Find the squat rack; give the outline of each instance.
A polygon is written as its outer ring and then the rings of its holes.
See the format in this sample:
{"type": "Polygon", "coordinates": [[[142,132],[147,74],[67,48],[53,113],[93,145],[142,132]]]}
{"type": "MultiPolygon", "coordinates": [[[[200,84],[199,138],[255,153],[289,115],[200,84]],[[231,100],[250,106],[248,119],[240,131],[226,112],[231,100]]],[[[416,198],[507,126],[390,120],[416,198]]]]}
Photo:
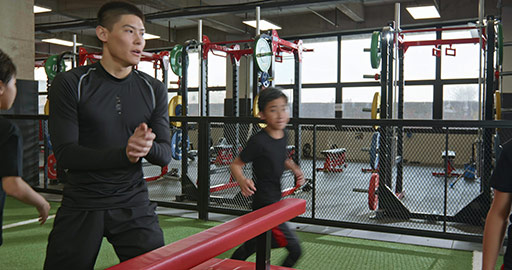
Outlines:
{"type": "MultiPolygon", "coordinates": [[[[302,83],[302,75],[301,68],[303,51],[313,51],[302,48],[302,41],[298,40],[291,42],[279,38],[277,31],[272,30],[271,35],[264,34],[260,35],[255,39],[220,42],[211,42],[207,36],[202,35],[200,44],[195,40],[187,41],[182,51],[181,66],[187,67],[189,62],[188,55],[188,50],[192,48],[196,48],[200,47],[200,81],[199,88],[201,104],[200,105],[200,116],[209,116],[209,108],[207,84],[207,61],[209,52],[221,51],[231,58],[233,69],[232,81],[233,89],[233,101],[232,108],[234,116],[240,116],[239,101],[239,61],[242,56],[254,54],[253,48],[241,49],[239,44],[234,43],[252,43],[259,38],[264,38],[270,43],[272,52],[272,63],[278,62],[282,62],[282,52],[293,53],[295,61],[295,76],[293,92],[293,118],[298,118],[300,110],[300,95],[302,83]],[[235,44],[230,47],[224,46],[227,44],[235,44]]],[[[194,200],[198,200],[198,209],[208,209],[209,199],[203,199],[209,197],[209,188],[202,188],[201,186],[210,187],[209,179],[210,171],[208,154],[199,155],[199,160],[198,187],[195,186],[186,175],[188,170],[188,166],[186,158],[182,159],[182,187],[183,197],[194,200]]],[[[187,116],[188,102],[187,97],[188,93],[187,80],[188,73],[186,68],[183,68],[181,81],[182,109],[182,116],[187,116]]],[[[295,154],[293,158],[296,163],[299,164],[300,150],[300,126],[297,124],[293,124],[295,133],[295,154]]],[[[262,87],[258,85],[258,68],[255,60],[253,63],[253,96],[256,97],[262,87]]],[[[188,131],[188,125],[184,121],[181,126],[182,134],[182,149],[187,149],[188,131]]],[[[209,141],[207,142],[199,142],[201,149],[209,149],[211,145],[209,141]]],[[[237,125],[235,137],[237,141],[239,137],[239,126],[237,125]]],[[[208,219],[200,214],[200,219],[208,219]]],[[[207,211],[199,211],[199,213],[207,213],[207,211]]],[[[206,138],[211,137],[208,133],[206,138]]],[[[208,127],[203,130],[210,130],[208,127]]]]}
{"type": "MultiPolygon", "coordinates": [[[[397,118],[403,120],[404,66],[404,55],[408,48],[414,46],[435,46],[432,51],[433,56],[440,57],[442,44],[451,46],[445,50],[446,55],[455,56],[455,49],[450,48],[454,44],[480,44],[480,51],[484,50],[486,57],[484,97],[485,99],[483,115],[484,120],[493,120],[495,78],[494,74],[495,32],[495,26],[497,22],[492,16],[488,17],[486,26],[477,26],[423,29],[413,30],[399,30],[399,15],[396,24],[392,21],[380,34],[380,59],[382,59],[381,72],[380,76],[376,75],[375,78],[381,80],[381,100],[380,115],[381,119],[392,119],[393,111],[391,104],[393,97],[393,90],[395,83],[393,73],[395,61],[398,69],[397,92],[398,97],[397,118]],[[439,38],[434,40],[410,41],[404,41],[402,36],[406,33],[425,32],[436,32],[475,29],[479,30],[480,36],[476,38],[468,38],[443,40],[439,38]]],[[[384,210],[379,213],[398,218],[414,218],[432,220],[438,220],[462,222],[468,222],[476,224],[482,224],[490,205],[490,186],[491,166],[481,166],[481,193],[475,199],[453,216],[447,216],[446,204],[447,200],[447,176],[445,176],[444,215],[419,213],[413,213],[407,209],[400,199],[403,191],[402,187],[403,181],[403,158],[398,158],[396,162],[397,170],[395,192],[391,191],[393,161],[391,154],[392,139],[396,131],[397,143],[397,157],[403,157],[403,127],[398,127],[394,130],[389,126],[379,128],[381,142],[379,150],[380,163],[378,172],[380,181],[383,185],[379,185],[378,191],[379,197],[379,210],[384,210]]],[[[483,156],[482,163],[487,164],[492,164],[492,136],[496,129],[484,128],[483,133],[483,148],[481,152],[483,156]]],[[[446,153],[448,153],[448,128],[446,130],[446,153]]],[[[445,168],[447,168],[447,159],[445,159],[445,168]]]]}

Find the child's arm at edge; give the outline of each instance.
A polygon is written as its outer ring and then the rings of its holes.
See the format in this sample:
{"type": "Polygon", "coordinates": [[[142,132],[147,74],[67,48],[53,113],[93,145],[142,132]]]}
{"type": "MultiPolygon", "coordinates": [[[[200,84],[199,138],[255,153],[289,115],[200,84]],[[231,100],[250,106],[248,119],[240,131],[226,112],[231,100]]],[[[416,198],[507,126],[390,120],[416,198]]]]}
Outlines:
{"type": "Polygon", "coordinates": [[[238,183],[240,187],[242,194],[246,197],[253,195],[256,190],[253,180],[251,179],[246,178],[243,173],[243,166],[246,164],[239,158],[241,157],[237,157],[231,164],[230,167],[231,173],[238,183]]]}
{"type": "Polygon", "coordinates": [[[494,189],[494,199],[492,203],[491,208],[487,216],[485,224],[483,242],[483,262],[482,269],[486,270],[489,269],[495,269],[496,262],[501,248],[502,246],[505,233],[507,226],[507,221],[510,213],[512,198],[512,193],[502,192],[494,189]]]}
{"type": "Polygon", "coordinates": [[[301,169],[292,159],[288,158],[285,162],[285,167],[288,169],[292,170],[292,171],[294,174],[296,179],[296,183],[294,183],[298,186],[302,186],[305,182],[305,179],[303,173],[301,169]]]}
{"type": "Polygon", "coordinates": [[[15,176],[8,176],[6,177],[2,177],[1,181],[3,189],[7,195],[11,196],[24,203],[31,205],[35,207],[39,213],[39,219],[41,226],[47,220],[50,208],[50,204],[39,194],[32,189],[21,177],[15,176]]]}

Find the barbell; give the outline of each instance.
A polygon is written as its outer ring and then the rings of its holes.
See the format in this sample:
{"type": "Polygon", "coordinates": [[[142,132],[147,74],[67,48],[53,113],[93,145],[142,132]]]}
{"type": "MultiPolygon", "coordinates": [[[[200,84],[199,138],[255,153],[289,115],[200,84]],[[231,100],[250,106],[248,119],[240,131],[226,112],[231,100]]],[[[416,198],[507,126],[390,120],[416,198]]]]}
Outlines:
{"type": "MultiPolygon", "coordinates": [[[[173,159],[177,160],[181,160],[183,151],[182,148],[182,132],[181,130],[177,130],[173,135],[171,141],[171,154],[173,159]]],[[[187,151],[189,150],[190,146],[190,142],[187,137],[187,151]]]]}
{"type": "Polygon", "coordinates": [[[499,90],[496,90],[494,94],[495,108],[495,120],[501,120],[501,96],[499,90]]]}
{"type": "Polygon", "coordinates": [[[497,61],[499,65],[503,65],[503,53],[504,41],[502,25],[500,22],[497,26],[497,61]]]}
{"type": "Polygon", "coordinates": [[[51,55],[45,62],[45,72],[47,76],[49,81],[53,81],[57,74],[65,70],[66,68],[65,62],[64,62],[63,58],[59,55],[51,55]],[[60,59],[60,64],[59,62],[60,59]]]}
{"type": "MultiPolygon", "coordinates": [[[[172,98],[171,99],[168,106],[169,116],[178,116],[182,115],[182,97],[181,95],[177,95],[172,98]]],[[[177,127],[181,127],[181,122],[171,122],[171,124],[177,127]]]]}
{"type": "Polygon", "coordinates": [[[262,37],[258,37],[255,41],[253,53],[254,55],[254,59],[259,69],[263,72],[268,72],[271,66],[273,53],[270,46],[268,40],[262,37]]]}
{"type": "Polygon", "coordinates": [[[380,66],[381,56],[380,40],[381,34],[379,31],[375,31],[372,33],[371,44],[370,55],[371,65],[373,69],[377,69],[380,66]]]}
{"type": "MultiPolygon", "coordinates": [[[[170,62],[171,69],[177,76],[181,77],[182,75],[182,54],[183,46],[179,44],[175,46],[174,46],[170,53],[169,60],[169,64],[170,62]]],[[[188,61],[187,62],[187,69],[188,67],[188,61]]],[[[188,55],[187,54],[187,58],[188,60],[188,55]]]]}
{"type": "MultiPolygon", "coordinates": [[[[254,99],[253,104],[253,116],[257,118],[260,118],[259,110],[258,106],[259,96],[258,94],[254,99]]],[[[258,124],[261,128],[265,128],[267,125],[264,123],[258,123],[258,124]]]]}

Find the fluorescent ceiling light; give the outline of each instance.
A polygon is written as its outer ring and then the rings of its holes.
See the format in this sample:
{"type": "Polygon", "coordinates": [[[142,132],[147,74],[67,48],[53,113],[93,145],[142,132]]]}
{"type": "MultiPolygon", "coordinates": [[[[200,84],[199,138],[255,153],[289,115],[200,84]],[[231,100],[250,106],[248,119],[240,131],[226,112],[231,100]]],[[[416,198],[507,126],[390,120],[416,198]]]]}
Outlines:
{"type": "Polygon", "coordinates": [[[33,8],[33,12],[36,13],[50,12],[51,10],[52,9],[46,8],[39,6],[34,5],[33,8]]]}
{"type": "Polygon", "coordinates": [[[440,15],[437,9],[434,5],[430,5],[432,6],[426,6],[410,7],[406,7],[406,9],[411,15],[414,19],[427,19],[440,18],[440,15]]]}
{"type": "MultiPolygon", "coordinates": [[[[274,29],[276,30],[280,30],[282,28],[268,21],[264,20],[260,20],[260,24],[259,26],[262,31],[274,29]]],[[[243,21],[243,23],[250,26],[254,28],[256,28],[256,20],[250,20],[248,21],[243,21]]]]}
{"type": "MultiPolygon", "coordinates": [[[[73,42],[60,39],[55,38],[51,38],[49,39],[43,39],[42,42],[44,42],[56,44],[64,46],[72,47],[73,46],[73,42]]],[[[80,46],[83,44],[79,43],[76,43],[76,46],[80,46]]]]}
{"type": "Polygon", "coordinates": [[[151,34],[149,33],[143,33],[145,34],[143,36],[145,40],[154,39],[159,39],[160,37],[161,36],[151,34]]]}

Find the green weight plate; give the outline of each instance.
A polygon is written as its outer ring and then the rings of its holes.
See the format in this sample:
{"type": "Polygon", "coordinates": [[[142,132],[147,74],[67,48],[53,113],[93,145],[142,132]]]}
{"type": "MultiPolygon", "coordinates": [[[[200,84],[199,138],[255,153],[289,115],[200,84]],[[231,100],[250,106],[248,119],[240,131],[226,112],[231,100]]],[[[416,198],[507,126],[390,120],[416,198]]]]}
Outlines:
{"type": "Polygon", "coordinates": [[[380,42],[380,32],[378,31],[374,31],[372,35],[371,42],[371,52],[370,50],[371,64],[372,68],[376,69],[379,67],[381,59],[380,42]]]}
{"type": "Polygon", "coordinates": [[[272,52],[269,44],[267,40],[263,38],[258,38],[255,43],[254,50],[254,57],[257,64],[260,70],[267,73],[270,68],[272,60],[272,52]]]}
{"type": "Polygon", "coordinates": [[[497,56],[499,65],[503,65],[503,45],[504,47],[503,32],[502,25],[500,22],[498,25],[497,32],[497,36],[498,54],[497,56]]]}
{"type": "Polygon", "coordinates": [[[59,70],[57,64],[59,57],[59,55],[53,55],[49,57],[48,58],[45,63],[45,72],[47,75],[49,81],[52,81],[58,73],[64,71],[66,67],[65,64],[64,60],[61,60],[60,64],[60,68],[59,70]]]}
{"type": "Polygon", "coordinates": [[[181,77],[182,75],[182,52],[183,46],[181,45],[177,45],[171,50],[169,60],[170,60],[171,70],[177,75],[181,77]]]}

